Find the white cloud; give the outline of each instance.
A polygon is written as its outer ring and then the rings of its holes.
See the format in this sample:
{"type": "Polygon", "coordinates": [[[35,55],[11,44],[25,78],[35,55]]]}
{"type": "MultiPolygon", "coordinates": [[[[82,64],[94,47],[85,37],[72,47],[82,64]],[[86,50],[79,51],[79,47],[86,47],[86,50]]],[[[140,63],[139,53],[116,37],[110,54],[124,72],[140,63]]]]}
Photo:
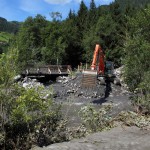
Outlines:
{"type": "Polygon", "coordinates": [[[38,0],[34,1],[30,0],[21,0],[20,3],[20,9],[24,11],[28,12],[32,14],[34,14],[42,10],[43,8],[40,2],[42,1],[38,0]]]}
{"type": "Polygon", "coordinates": [[[43,0],[46,2],[50,4],[64,4],[69,3],[73,0],[43,0]]]}

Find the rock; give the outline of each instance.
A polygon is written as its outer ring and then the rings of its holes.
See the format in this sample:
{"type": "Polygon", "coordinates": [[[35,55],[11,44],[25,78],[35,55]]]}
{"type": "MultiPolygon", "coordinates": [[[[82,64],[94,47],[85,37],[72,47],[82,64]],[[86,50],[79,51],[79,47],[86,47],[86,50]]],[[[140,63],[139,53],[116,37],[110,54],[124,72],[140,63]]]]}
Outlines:
{"type": "Polygon", "coordinates": [[[105,85],[106,84],[105,81],[104,77],[98,77],[99,82],[100,80],[99,84],[101,85],[105,85]]]}
{"type": "Polygon", "coordinates": [[[27,88],[27,87],[29,84],[28,83],[24,83],[21,85],[25,88],[27,88]]]}
{"type": "Polygon", "coordinates": [[[21,75],[18,75],[14,77],[14,82],[20,81],[19,80],[23,77],[21,75]]]}
{"type": "Polygon", "coordinates": [[[72,90],[68,90],[67,93],[67,94],[74,93],[75,93],[75,90],[73,88],[72,90]]]}
{"type": "Polygon", "coordinates": [[[121,85],[120,80],[117,78],[114,79],[114,84],[117,85],[121,85]]]}
{"type": "Polygon", "coordinates": [[[23,86],[21,87],[28,88],[36,88],[40,86],[43,86],[43,84],[39,82],[35,79],[31,79],[27,77],[25,77],[23,81],[20,83],[18,84],[21,85],[23,86]]]}
{"type": "Polygon", "coordinates": [[[150,141],[149,143],[150,136],[150,132],[145,131],[140,129],[136,127],[117,127],[107,131],[105,131],[96,133],[89,135],[84,138],[79,139],[75,139],[69,142],[66,142],[53,144],[49,146],[41,148],[37,147],[33,148],[33,150],[149,150],[150,146],[150,141]]]}

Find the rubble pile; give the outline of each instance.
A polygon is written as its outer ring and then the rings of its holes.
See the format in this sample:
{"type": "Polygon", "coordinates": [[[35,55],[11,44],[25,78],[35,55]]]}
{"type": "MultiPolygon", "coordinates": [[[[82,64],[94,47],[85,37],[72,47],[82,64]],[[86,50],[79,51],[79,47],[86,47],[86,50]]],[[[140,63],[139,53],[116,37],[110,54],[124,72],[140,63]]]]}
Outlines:
{"type": "Polygon", "coordinates": [[[124,90],[124,92],[128,92],[128,88],[127,84],[125,84],[123,75],[124,71],[123,72],[124,66],[122,66],[114,70],[114,73],[117,79],[119,79],[120,83],[122,87],[122,90],[124,90]]]}
{"type": "Polygon", "coordinates": [[[25,88],[34,88],[43,87],[46,97],[50,95],[52,95],[55,101],[65,101],[71,99],[71,97],[80,101],[81,101],[84,99],[99,99],[108,97],[113,97],[121,94],[125,94],[128,93],[126,84],[124,84],[122,76],[122,71],[123,67],[119,67],[121,68],[115,69],[115,74],[117,78],[121,81],[121,88],[114,84],[109,81],[108,83],[107,79],[104,85],[100,84],[99,79],[97,83],[94,87],[83,87],[82,84],[82,74],[77,74],[73,76],[61,76],[57,77],[56,82],[50,83],[49,81],[49,84],[44,84],[39,82],[35,79],[31,79],[26,77],[22,80],[24,81],[19,81],[19,85],[25,88]]]}
{"type": "Polygon", "coordinates": [[[32,78],[25,77],[23,80],[18,82],[18,85],[25,88],[25,89],[29,89],[34,88],[37,92],[41,92],[39,93],[41,98],[44,99],[46,99],[52,97],[54,92],[53,93],[53,89],[49,86],[47,89],[44,85],[44,84],[35,79],[30,79],[32,78]]]}
{"type": "Polygon", "coordinates": [[[39,82],[35,79],[31,79],[31,78],[26,77],[22,80],[24,81],[18,82],[19,85],[27,89],[28,88],[37,88],[41,86],[43,86],[43,84],[39,82]]]}
{"type": "Polygon", "coordinates": [[[87,99],[94,98],[102,98],[100,97],[104,96],[105,86],[98,84],[94,87],[90,88],[90,87],[88,88],[82,87],[82,75],[77,75],[73,77],[59,77],[56,81],[60,84],[56,84],[55,83],[54,88],[56,92],[55,94],[55,98],[58,97],[59,97],[63,99],[68,96],[70,95],[74,95],[75,97],[79,97],[87,99]]]}

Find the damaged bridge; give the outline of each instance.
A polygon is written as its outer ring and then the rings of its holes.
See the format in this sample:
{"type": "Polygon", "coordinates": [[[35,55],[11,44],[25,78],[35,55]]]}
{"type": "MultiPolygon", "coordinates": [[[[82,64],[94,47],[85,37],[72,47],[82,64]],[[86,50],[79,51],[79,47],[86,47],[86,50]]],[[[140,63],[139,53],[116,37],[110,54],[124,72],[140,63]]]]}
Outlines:
{"type": "Polygon", "coordinates": [[[54,80],[59,76],[68,76],[71,72],[72,70],[70,65],[45,65],[47,66],[33,67],[28,67],[20,74],[24,77],[35,78],[40,79],[44,78],[47,79],[54,80]]]}

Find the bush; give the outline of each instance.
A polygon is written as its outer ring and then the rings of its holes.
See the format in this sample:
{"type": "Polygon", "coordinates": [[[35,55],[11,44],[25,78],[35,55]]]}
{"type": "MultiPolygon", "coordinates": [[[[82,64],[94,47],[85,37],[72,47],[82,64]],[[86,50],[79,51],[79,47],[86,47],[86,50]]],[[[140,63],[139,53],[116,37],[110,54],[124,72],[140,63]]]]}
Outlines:
{"type": "Polygon", "coordinates": [[[54,107],[53,102],[52,102],[51,98],[43,99],[41,94],[42,88],[40,87],[36,90],[33,88],[29,89],[25,89],[14,84],[14,85],[9,88],[9,93],[8,91],[7,95],[3,93],[3,91],[0,92],[1,106],[2,106],[0,110],[2,115],[1,116],[1,125],[2,123],[1,130],[1,140],[4,142],[1,144],[1,148],[10,149],[27,149],[31,148],[32,144],[36,144],[40,146],[48,145],[55,142],[58,142],[66,140],[66,135],[64,134],[66,130],[66,123],[62,118],[60,111],[60,107],[55,105],[54,107]]]}
{"type": "Polygon", "coordinates": [[[108,114],[112,107],[113,106],[109,105],[103,107],[97,111],[92,106],[88,106],[82,107],[79,113],[83,122],[83,125],[87,128],[89,132],[93,132],[106,130],[112,128],[113,126],[113,120],[108,114]]]}
{"type": "Polygon", "coordinates": [[[149,20],[150,16],[150,5],[148,5],[147,8],[137,12],[137,14],[136,14],[128,20],[129,26],[130,29],[126,40],[125,49],[125,57],[124,61],[125,69],[125,75],[124,73],[126,83],[131,91],[134,92],[136,91],[137,95],[133,98],[133,103],[134,103],[143,109],[144,108],[145,108],[150,112],[149,96],[150,92],[150,62],[150,40],[149,36],[150,32],[149,28],[150,28],[149,20]]]}
{"type": "MultiPolygon", "coordinates": [[[[4,149],[8,150],[13,149],[20,149],[26,150],[31,148],[32,144],[36,144],[42,146],[50,144],[56,142],[67,140],[65,133],[66,129],[66,122],[62,118],[60,111],[60,106],[54,105],[50,94],[47,98],[44,96],[45,92],[43,87],[30,88],[26,88],[26,89],[22,87],[17,84],[13,83],[13,78],[15,75],[16,70],[16,66],[15,62],[17,55],[16,56],[13,50],[8,54],[4,54],[0,55],[0,149],[4,149]]],[[[49,94],[53,92],[49,89],[49,94]]]]}

